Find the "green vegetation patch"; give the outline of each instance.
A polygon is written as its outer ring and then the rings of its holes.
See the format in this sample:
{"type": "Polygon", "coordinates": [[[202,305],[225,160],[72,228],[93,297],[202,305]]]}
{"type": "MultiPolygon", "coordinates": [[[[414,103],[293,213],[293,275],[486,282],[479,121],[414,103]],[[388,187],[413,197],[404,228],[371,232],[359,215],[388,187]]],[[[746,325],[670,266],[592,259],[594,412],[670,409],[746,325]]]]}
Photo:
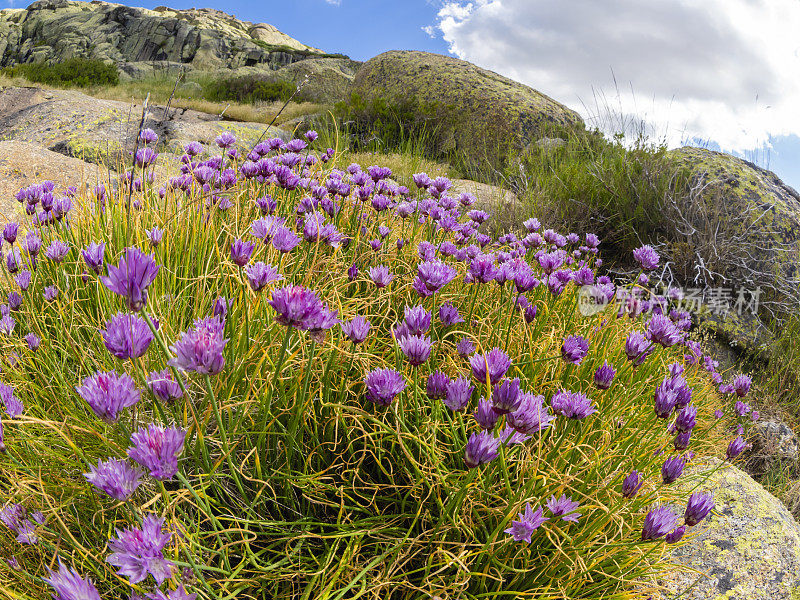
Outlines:
{"type": "Polygon", "coordinates": [[[3,68],[1,73],[8,77],[23,77],[33,82],[59,87],[83,87],[113,85],[119,84],[119,75],[115,66],[96,59],[76,58],[71,58],[61,62],[52,64],[40,63],[25,63],[3,68]]]}

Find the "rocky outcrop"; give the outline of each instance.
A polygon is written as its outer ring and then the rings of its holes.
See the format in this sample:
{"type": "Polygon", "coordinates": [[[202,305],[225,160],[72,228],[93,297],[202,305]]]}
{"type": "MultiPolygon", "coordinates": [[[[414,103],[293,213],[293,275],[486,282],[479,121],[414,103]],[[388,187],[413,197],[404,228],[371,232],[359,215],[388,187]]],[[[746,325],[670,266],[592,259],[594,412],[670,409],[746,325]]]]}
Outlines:
{"type": "Polygon", "coordinates": [[[357,72],[350,91],[368,102],[375,98],[405,104],[412,102],[414,107],[427,114],[439,140],[441,153],[462,153],[483,164],[513,147],[523,148],[532,141],[565,128],[584,127],[579,115],[546,95],[522,84],[459,59],[430,53],[413,51],[389,51],[369,60],[357,72]]]}
{"type": "MultiPolygon", "coordinates": [[[[745,473],[736,467],[725,465],[700,487],[714,493],[716,507],[712,514],[699,526],[685,542],[672,550],[670,559],[687,569],[671,573],[664,583],[668,590],[686,600],[726,599],[731,600],[795,600],[800,594],[800,526],[783,504],[745,473]]],[[[663,598],[675,597],[664,594],[663,598]]]]}
{"type": "Polygon", "coordinates": [[[207,70],[248,66],[276,69],[310,57],[323,55],[322,51],[308,46],[279,31],[269,24],[241,21],[230,15],[213,9],[176,10],[164,7],[151,10],[98,1],[82,2],[71,0],[38,0],[25,9],[0,9],[0,66],[39,61],[61,61],[75,56],[93,58],[116,63],[123,73],[141,74],[159,65],[186,65],[194,69],[207,70]]]}
{"type": "MultiPolygon", "coordinates": [[[[35,88],[5,88],[0,91],[0,139],[34,143],[65,155],[115,168],[121,164],[129,165],[141,117],[142,106],[123,102],[97,99],[73,90],[50,90],[35,88]]],[[[160,148],[179,151],[180,146],[192,140],[210,145],[222,131],[232,131],[243,145],[254,144],[266,129],[266,124],[222,121],[216,116],[190,110],[173,108],[166,114],[165,107],[151,105],[144,126],[154,129],[160,136],[160,148]]],[[[288,139],[288,134],[274,127],[265,133],[265,137],[279,137],[288,139]]]]}

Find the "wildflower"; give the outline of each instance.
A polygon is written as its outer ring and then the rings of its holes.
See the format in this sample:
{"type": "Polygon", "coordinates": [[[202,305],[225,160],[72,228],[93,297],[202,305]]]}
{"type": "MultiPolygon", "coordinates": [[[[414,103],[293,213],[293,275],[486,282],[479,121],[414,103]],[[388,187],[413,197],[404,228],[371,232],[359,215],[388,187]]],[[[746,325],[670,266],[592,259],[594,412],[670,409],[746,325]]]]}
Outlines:
{"type": "Polygon", "coordinates": [[[44,291],[43,294],[46,301],[51,302],[55,300],[59,293],[59,289],[55,286],[47,286],[44,291]]]}
{"type": "Polygon", "coordinates": [[[447,375],[440,371],[436,371],[428,376],[426,384],[426,395],[431,399],[444,399],[447,395],[448,391],[448,387],[451,381],[447,375]]]}
{"type": "Polygon", "coordinates": [[[366,393],[367,399],[381,406],[388,406],[394,399],[399,394],[405,389],[406,384],[401,374],[392,369],[384,369],[378,368],[368,373],[365,379],[366,393]]]}
{"type": "Polygon", "coordinates": [[[439,307],[439,319],[445,327],[464,322],[464,319],[459,314],[457,308],[447,301],[439,307]]]}
{"type": "Polygon", "coordinates": [[[721,419],[724,415],[723,411],[719,409],[718,409],[714,411],[714,415],[715,419],[721,419]]]}
{"type": "Polygon", "coordinates": [[[14,389],[10,386],[0,383],[0,398],[2,398],[5,410],[10,418],[15,418],[21,415],[24,409],[23,403],[14,395],[14,389]]]}
{"type": "Polygon", "coordinates": [[[176,356],[169,361],[169,365],[185,371],[194,371],[200,374],[215,375],[222,371],[225,363],[223,352],[228,340],[223,338],[224,321],[216,317],[205,318],[194,321],[193,330],[181,333],[181,338],[169,349],[176,356]]]}
{"type": "Polygon", "coordinates": [[[314,292],[301,286],[289,285],[283,288],[273,290],[269,303],[276,312],[276,321],[283,325],[305,330],[311,329],[313,325],[317,322],[326,310],[323,304],[314,292]]]}
{"type": "Polygon", "coordinates": [[[603,365],[596,370],[594,377],[595,385],[600,389],[609,389],[616,374],[616,369],[605,360],[603,365]]]}
{"type": "Polygon", "coordinates": [[[281,226],[277,228],[271,242],[274,248],[278,251],[285,254],[291,252],[300,242],[300,237],[286,227],[281,226]]]}
{"type": "Polygon", "coordinates": [[[369,333],[371,326],[369,321],[360,316],[356,316],[350,321],[341,324],[343,334],[354,344],[360,344],[365,340],[369,333]]]}
{"type": "Polygon", "coordinates": [[[634,470],[624,478],[622,485],[622,493],[624,497],[629,499],[635,497],[643,485],[644,481],[641,479],[638,471],[634,470]]]}
{"type": "Polygon", "coordinates": [[[375,284],[377,288],[382,288],[387,286],[394,279],[394,275],[390,274],[388,267],[384,266],[376,266],[374,267],[370,267],[368,273],[370,277],[375,284]]]}
{"type": "Polygon", "coordinates": [[[470,355],[475,352],[475,345],[470,339],[466,337],[462,337],[457,344],[456,349],[458,353],[461,357],[466,358],[470,355]]]}
{"type": "Polygon", "coordinates": [[[708,514],[714,509],[714,502],[713,495],[709,493],[696,492],[690,495],[685,511],[684,519],[687,526],[694,526],[703,521],[708,514]]]}
{"type": "Polygon", "coordinates": [[[140,131],[139,137],[140,141],[146,145],[152,143],[158,142],[158,135],[153,130],[149,128],[145,128],[140,131]]]}
{"type": "Polygon", "coordinates": [[[685,432],[681,432],[677,434],[673,442],[674,449],[679,452],[686,450],[689,446],[692,434],[691,430],[685,432]]]}
{"type": "Polygon", "coordinates": [[[406,335],[399,339],[399,347],[404,354],[411,365],[415,367],[420,365],[427,361],[430,357],[432,345],[430,337],[419,335],[406,335]]]}
{"type": "Polygon", "coordinates": [[[555,417],[549,413],[548,407],[544,406],[544,396],[527,393],[520,393],[518,403],[516,409],[509,413],[506,418],[507,424],[515,430],[526,435],[541,431],[550,426],[555,417]]]}
{"type": "Polygon", "coordinates": [[[740,435],[734,439],[730,442],[726,451],[726,455],[729,460],[732,460],[736,457],[743,452],[747,445],[743,439],[740,435]]]}
{"type": "Polygon", "coordinates": [[[152,333],[144,320],[133,314],[117,313],[106,325],[106,329],[101,332],[107,349],[117,358],[124,359],[140,357],[145,353],[153,339],[152,333]]]}
{"type": "Polygon", "coordinates": [[[225,319],[231,306],[233,305],[234,299],[227,299],[223,296],[219,296],[215,301],[213,307],[213,316],[218,317],[225,319]]]}
{"type": "Polygon", "coordinates": [[[111,423],[117,421],[120,411],[124,408],[132,406],[140,401],[140,392],[136,387],[132,378],[126,374],[119,375],[113,370],[109,372],[97,372],[93,375],[84,379],[81,387],[76,387],[76,391],[89,405],[98,417],[107,422],[111,423]]]}
{"type": "Polygon", "coordinates": [[[105,243],[98,244],[93,242],[80,252],[88,268],[97,273],[100,273],[104,260],[105,243]]]}
{"type": "Polygon", "coordinates": [[[581,419],[585,418],[596,412],[597,409],[593,406],[591,400],[582,393],[560,390],[551,398],[551,405],[554,412],[562,415],[568,418],[581,419]]]}
{"type": "Polygon", "coordinates": [[[580,507],[579,502],[572,501],[572,498],[563,494],[560,498],[556,499],[554,495],[545,503],[549,511],[550,510],[554,517],[562,516],[562,520],[577,523],[581,514],[576,512],[575,511],[580,507]]]}
{"type": "Polygon", "coordinates": [[[48,568],[48,577],[41,579],[54,589],[55,593],[53,595],[54,600],[100,600],[100,595],[90,578],[82,578],[76,570],[66,567],[59,558],[59,571],[56,572],[48,568]]]}
{"type": "Polygon", "coordinates": [[[69,246],[64,242],[60,240],[53,240],[46,250],[45,255],[47,258],[57,263],[59,263],[65,258],[69,251],[69,246]]]}
{"type": "Polygon", "coordinates": [[[32,231],[27,234],[25,242],[24,247],[30,256],[35,257],[39,254],[41,247],[42,243],[41,239],[36,232],[32,231]]]}
{"type": "Polygon", "coordinates": [[[684,535],[687,527],[683,525],[678,527],[666,535],[665,540],[667,543],[672,544],[676,543],[681,540],[684,535]]]}
{"type": "Polygon", "coordinates": [[[19,293],[15,291],[11,291],[8,296],[8,306],[11,311],[18,311],[21,307],[23,301],[19,293]]]}
{"type": "Polygon", "coordinates": [[[220,135],[216,137],[215,142],[221,149],[226,149],[232,147],[236,143],[236,139],[235,135],[228,131],[223,131],[220,135]]]}
{"type": "Polygon", "coordinates": [[[90,467],[90,472],[83,474],[88,482],[114,499],[124,501],[130,497],[140,484],[140,478],[144,475],[141,471],[133,467],[126,461],[111,459],[105,462],[99,461],[96,467],[90,467]]]}
{"type": "Polygon", "coordinates": [[[745,416],[746,414],[750,412],[751,408],[747,403],[741,401],[737,401],[734,407],[737,414],[741,417],[745,416]]]}
{"type": "Polygon", "coordinates": [[[487,283],[493,280],[497,272],[497,270],[494,264],[494,257],[490,255],[481,254],[472,259],[469,269],[469,276],[471,277],[471,281],[475,281],[481,283],[487,283]]]}
{"type": "Polygon", "coordinates": [[[665,535],[672,529],[676,519],[669,506],[662,506],[651,510],[647,515],[644,522],[641,539],[643,541],[655,540],[665,535]]]}
{"type": "Polygon", "coordinates": [[[356,264],[354,263],[347,269],[348,278],[350,281],[354,281],[357,277],[359,272],[359,270],[356,264]]]}
{"type": "Polygon", "coordinates": [[[738,374],[733,380],[732,384],[737,396],[742,397],[746,396],[750,389],[752,382],[752,378],[742,374],[738,374]]]}
{"type": "Polygon", "coordinates": [[[41,342],[41,338],[35,334],[29,332],[24,338],[30,350],[34,351],[38,349],[41,342]]]}
{"type": "Polygon", "coordinates": [[[17,272],[22,261],[22,259],[18,248],[12,248],[9,252],[6,258],[6,263],[9,273],[13,274],[17,272]]]}
{"type": "Polygon", "coordinates": [[[455,412],[463,410],[468,404],[475,389],[468,378],[464,377],[460,377],[448,382],[446,386],[445,396],[443,400],[445,405],[451,410],[455,412]]]}
{"type": "Polygon", "coordinates": [[[570,336],[564,340],[561,351],[563,359],[567,362],[573,364],[580,364],[587,354],[589,347],[588,341],[580,336],[570,336]]]}
{"type": "Polygon", "coordinates": [[[692,430],[696,424],[697,409],[692,405],[688,405],[680,410],[677,415],[675,423],[676,429],[680,432],[687,432],[692,430]]]}
{"type": "Polygon", "coordinates": [[[430,329],[432,315],[421,306],[411,307],[406,306],[404,310],[404,322],[410,334],[415,335],[421,335],[425,333],[430,329]]]}
{"type": "Polygon", "coordinates": [[[510,527],[503,532],[510,534],[515,541],[523,541],[530,544],[533,532],[550,519],[543,517],[543,509],[539,507],[534,511],[528,502],[526,504],[524,512],[518,514],[519,519],[512,522],[510,527]]]}
{"type": "Polygon", "coordinates": [[[128,448],[128,456],[148,470],[151,476],[159,480],[166,480],[172,478],[178,470],[177,457],[183,449],[185,432],[174,427],[165,427],[154,424],[139,429],[131,435],[132,446],[128,448]]]}
{"type": "Polygon", "coordinates": [[[32,276],[31,272],[27,270],[23,270],[15,276],[15,281],[22,291],[26,291],[30,285],[32,276]]]}
{"type": "Polygon", "coordinates": [[[495,459],[498,455],[498,451],[501,441],[499,438],[495,438],[489,431],[483,431],[479,433],[473,433],[468,440],[465,451],[465,465],[470,469],[489,462],[495,459]]]}
{"type": "Polygon", "coordinates": [[[751,412],[751,420],[754,422],[758,421],[760,417],[760,415],[759,411],[755,410],[751,412]]]}
{"type": "Polygon", "coordinates": [[[478,382],[485,383],[488,379],[491,384],[497,384],[510,368],[511,362],[507,354],[498,348],[494,348],[484,355],[473,355],[469,360],[473,376],[478,382]]]}
{"type": "Polygon", "coordinates": [[[255,244],[250,242],[246,242],[239,239],[236,239],[231,246],[230,252],[232,261],[237,265],[243,268],[250,260],[255,244]]]}
{"type": "MultiPolygon", "coordinates": [[[[520,381],[518,377],[511,380],[507,380],[500,384],[495,384],[492,390],[492,396],[493,410],[499,415],[506,414],[514,411],[518,408],[521,401],[520,394],[520,381]]],[[[486,381],[484,377],[480,382],[486,381]]]]}
{"type": "Polygon", "coordinates": [[[683,334],[675,325],[669,317],[662,315],[654,315],[651,319],[648,325],[647,337],[653,342],[657,343],[665,347],[670,347],[680,342],[683,338],[683,334]]]}
{"type": "Polygon", "coordinates": [[[116,267],[112,265],[107,266],[108,276],[100,277],[101,282],[112,291],[124,297],[128,308],[136,312],[142,310],[147,300],[147,289],[153,282],[160,268],[151,255],[147,255],[137,248],[130,247],[125,249],[124,254],[116,267]]]}
{"type": "Polygon", "coordinates": [[[265,264],[264,262],[259,261],[243,268],[251,287],[254,291],[258,292],[269,284],[283,279],[283,276],[278,273],[277,267],[265,264]]]}
{"type": "Polygon", "coordinates": [[[135,165],[141,168],[147,167],[155,162],[159,154],[151,148],[145,147],[137,150],[134,159],[135,165]]]}
{"type": "Polygon", "coordinates": [[[658,267],[660,258],[657,252],[649,245],[645,245],[634,250],[633,255],[634,259],[640,264],[641,268],[647,271],[651,271],[658,267]]]}
{"type": "Polygon", "coordinates": [[[661,471],[662,477],[664,484],[669,484],[677,480],[681,476],[687,461],[681,456],[677,456],[672,458],[669,458],[663,463],[661,471]]]}
{"type": "Polygon", "coordinates": [[[147,384],[149,389],[157,399],[163,402],[168,402],[179,398],[183,396],[183,392],[179,383],[174,379],[171,370],[168,368],[158,372],[151,372],[147,379],[147,384]]]}
{"type": "Polygon", "coordinates": [[[128,578],[132,584],[140,583],[151,573],[159,586],[171,576],[174,563],[164,558],[163,551],[173,535],[170,531],[163,532],[164,519],[151,514],[144,516],[141,528],[129,528],[122,530],[116,530],[117,537],[109,541],[108,546],[112,552],[107,559],[109,563],[119,568],[119,574],[128,578]]]}

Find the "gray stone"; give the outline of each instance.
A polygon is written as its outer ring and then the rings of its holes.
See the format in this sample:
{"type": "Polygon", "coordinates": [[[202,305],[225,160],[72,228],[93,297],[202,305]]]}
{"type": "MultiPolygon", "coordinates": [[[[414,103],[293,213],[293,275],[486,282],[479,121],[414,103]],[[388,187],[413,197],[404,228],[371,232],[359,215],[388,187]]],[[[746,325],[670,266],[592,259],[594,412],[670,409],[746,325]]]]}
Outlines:
{"type": "Polygon", "coordinates": [[[776,468],[784,469],[796,473],[800,456],[800,440],[797,435],[787,424],[776,418],[763,418],[754,425],[751,431],[749,440],[752,446],[745,456],[747,471],[755,477],[760,477],[776,468]]]}

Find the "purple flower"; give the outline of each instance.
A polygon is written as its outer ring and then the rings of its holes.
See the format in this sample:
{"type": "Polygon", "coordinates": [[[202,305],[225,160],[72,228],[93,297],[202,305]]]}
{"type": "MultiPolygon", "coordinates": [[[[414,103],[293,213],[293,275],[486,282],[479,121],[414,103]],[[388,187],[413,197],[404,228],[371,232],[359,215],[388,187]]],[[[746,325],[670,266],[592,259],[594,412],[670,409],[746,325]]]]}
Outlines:
{"type": "Polygon", "coordinates": [[[183,450],[185,436],[185,432],[175,427],[165,427],[155,424],[151,424],[141,428],[130,436],[133,446],[128,448],[128,456],[148,470],[151,476],[159,480],[166,480],[172,478],[178,470],[177,457],[183,450]]]}
{"type": "Polygon", "coordinates": [[[721,419],[724,415],[723,411],[719,409],[718,409],[714,411],[714,415],[715,419],[721,419]]]}
{"type": "Polygon", "coordinates": [[[426,395],[431,399],[444,399],[447,395],[447,391],[450,380],[446,374],[440,371],[436,371],[428,376],[426,384],[426,395]]]}
{"type": "Polygon", "coordinates": [[[418,335],[405,335],[399,339],[399,347],[404,354],[411,365],[416,367],[426,362],[430,357],[432,343],[430,337],[418,335]]]}
{"type": "Polygon", "coordinates": [[[551,398],[551,405],[554,412],[562,415],[568,418],[579,419],[583,419],[596,412],[596,408],[592,404],[591,400],[583,394],[578,392],[571,392],[564,390],[560,390],[551,398]]]}
{"type": "Polygon", "coordinates": [[[22,291],[26,291],[30,285],[32,276],[31,272],[27,270],[23,270],[16,275],[15,281],[22,291]]]}
{"type": "Polygon", "coordinates": [[[219,296],[215,301],[213,307],[213,316],[218,317],[225,319],[228,313],[228,311],[233,304],[234,300],[232,299],[227,299],[223,296],[219,296]]]}
{"type": "Polygon", "coordinates": [[[689,432],[695,427],[696,423],[697,409],[692,405],[687,405],[678,412],[675,423],[676,431],[683,432],[689,432]]]}
{"type": "Polygon", "coordinates": [[[142,310],[147,300],[147,289],[154,281],[160,267],[155,262],[153,256],[145,254],[136,247],[125,248],[124,255],[116,267],[112,265],[107,266],[108,276],[100,277],[101,282],[110,290],[124,297],[129,309],[137,312],[142,310]]]}
{"type": "Polygon", "coordinates": [[[152,333],[144,320],[133,314],[117,313],[106,325],[106,329],[101,332],[107,349],[117,358],[124,359],[140,357],[145,353],[153,339],[152,333]]]}
{"type": "Polygon", "coordinates": [[[146,128],[140,131],[139,137],[140,141],[146,145],[152,143],[158,142],[158,135],[152,129],[146,128]]]}
{"type": "Polygon", "coordinates": [[[60,240],[53,240],[45,251],[45,256],[49,259],[57,263],[59,263],[65,258],[69,251],[69,246],[64,242],[60,240]]]}
{"type": "Polygon", "coordinates": [[[685,458],[681,456],[678,456],[669,458],[663,463],[661,471],[663,481],[665,484],[669,484],[677,480],[683,472],[686,462],[685,458]]]}
{"type": "Polygon", "coordinates": [[[510,534],[515,541],[523,541],[530,544],[533,532],[550,519],[543,517],[543,510],[540,506],[534,511],[528,502],[526,504],[524,512],[518,514],[519,519],[512,522],[510,527],[503,532],[510,534]]]}
{"type": "Polygon", "coordinates": [[[30,350],[34,351],[38,349],[41,342],[41,338],[33,333],[28,333],[24,338],[30,350]]]}
{"type": "Polygon", "coordinates": [[[44,291],[43,294],[46,301],[51,302],[55,300],[59,293],[59,289],[55,286],[47,286],[44,291]]]}
{"type": "Polygon", "coordinates": [[[751,387],[752,379],[744,374],[740,374],[735,376],[732,382],[732,385],[738,397],[742,397],[746,396],[751,387]]]}
{"type": "Polygon", "coordinates": [[[215,142],[220,148],[225,149],[232,147],[236,143],[236,139],[235,135],[228,131],[223,131],[220,135],[216,137],[215,142]]]}
{"type": "Polygon", "coordinates": [[[638,248],[633,251],[633,257],[640,265],[643,270],[650,271],[658,267],[660,258],[657,252],[649,245],[645,245],[638,248]]]}
{"type": "Polygon", "coordinates": [[[469,360],[473,375],[476,380],[481,383],[486,383],[488,379],[491,384],[497,384],[510,368],[511,362],[507,354],[498,348],[494,348],[484,355],[472,355],[469,360]]]}
{"type": "Polygon", "coordinates": [[[422,335],[428,331],[430,327],[432,318],[430,313],[421,306],[411,307],[406,306],[404,310],[404,321],[409,333],[413,335],[422,335]]]}
{"type": "Polygon", "coordinates": [[[14,389],[10,386],[0,383],[0,398],[2,399],[4,406],[6,412],[10,418],[15,418],[21,415],[24,409],[23,403],[14,395],[14,389]]]}
{"type": "MultiPolygon", "coordinates": [[[[437,259],[427,260],[419,264],[415,283],[419,282],[424,289],[431,293],[435,293],[439,291],[457,276],[457,271],[453,268],[442,261],[437,259]]],[[[414,289],[419,289],[416,285],[414,289]]]]}
{"type": "Polygon", "coordinates": [[[644,481],[641,479],[638,471],[634,470],[623,480],[622,487],[622,493],[624,497],[629,499],[635,497],[643,485],[644,481]]]}
{"type": "Polygon", "coordinates": [[[105,243],[98,244],[93,242],[80,252],[88,268],[97,273],[100,273],[104,260],[105,243]]]}
{"type": "Polygon", "coordinates": [[[394,399],[399,394],[405,389],[406,384],[401,374],[392,369],[384,369],[378,368],[368,373],[365,379],[366,393],[367,399],[381,406],[388,406],[394,399]]]}
{"type": "Polygon", "coordinates": [[[105,462],[99,461],[96,467],[90,467],[90,472],[83,474],[88,482],[111,497],[119,501],[126,501],[138,487],[143,473],[136,468],[131,466],[128,462],[116,459],[111,459],[105,462]]]}
{"type": "Polygon", "coordinates": [[[157,399],[163,402],[167,402],[183,397],[183,392],[181,386],[174,378],[169,368],[157,372],[151,372],[147,379],[147,384],[149,389],[157,399]]]}
{"type": "Polygon", "coordinates": [[[159,154],[151,148],[145,147],[137,150],[134,159],[135,165],[141,168],[147,167],[155,162],[159,154]]]}
{"type": "Polygon", "coordinates": [[[38,255],[42,244],[42,240],[36,232],[32,231],[27,234],[24,246],[30,256],[35,257],[38,255]]]}
{"type": "Polygon", "coordinates": [[[88,577],[82,578],[78,572],[73,569],[68,568],[59,560],[59,571],[56,572],[48,568],[48,577],[41,579],[54,589],[53,600],[101,600],[99,593],[93,583],[88,577]]]}
{"type": "Polygon", "coordinates": [[[265,264],[264,262],[259,261],[245,267],[244,271],[247,277],[251,287],[254,291],[258,292],[269,284],[283,279],[283,276],[278,273],[277,267],[265,264]]]}
{"type": "Polygon", "coordinates": [[[550,426],[555,417],[549,413],[548,407],[544,406],[544,397],[540,395],[536,395],[529,393],[519,393],[517,408],[507,414],[506,421],[509,426],[520,433],[528,435],[545,429],[550,426]]]}
{"type": "Polygon", "coordinates": [[[520,391],[520,381],[518,377],[512,380],[507,380],[500,384],[495,384],[492,390],[492,396],[493,410],[500,415],[509,413],[516,410],[521,402],[520,391]]]}
{"type": "Polygon", "coordinates": [[[11,291],[8,296],[8,306],[9,310],[14,311],[18,311],[21,307],[23,302],[22,298],[19,293],[15,291],[11,291]]]}
{"type": "Polygon", "coordinates": [[[471,469],[494,460],[498,455],[498,450],[501,442],[501,438],[495,438],[489,431],[484,431],[477,433],[473,433],[468,440],[465,451],[465,463],[467,468],[471,469]]]}
{"type": "Polygon", "coordinates": [[[616,374],[616,370],[605,360],[603,365],[596,370],[594,377],[595,385],[600,389],[609,389],[616,374]]]}
{"type": "Polygon", "coordinates": [[[730,442],[726,452],[726,455],[729,460],[733,460],[733,459],[743,452],[747,445],[746,443],[740,435],[734,439],[730,442]]]}
{"type": "Polygon", "coordinates": [[[545,503],[549,511],[550,510],[554,517],[561,517],[565,521],[577,523],[581,514],[576,512],[580,505],[579,502],[572,501],[572,498],[562,494],[561,498],[556,499],[554,495],[545,503]]]}
{"type": "Polygon", "coordinates": [[[708,514],[714,509],[714,502],[713,495],[709,493],[704,493],[698,492],[690,495],[685,511],[685,524],[689,526],[694,526],[703,521],[708,514]]]}
{"type": "Polygon", "coordinates": [[[677,392],[671,384],[671,380],[666,379],[656,388],[655,395],[654,409],[658,418],[667,419],[676,407],[678,400],[677,392]]]}
{"type": "Polygon", "coordinates": [[[194,322],[194,329],[181,333],[181,338],[169,349],[176,356],[169,361],[169,365],[185,371],[194,371],[200,374],[216,375],[222,371],[225,363],[223,352],[228,340],[224,338],[224,321],[216,317],[210,317],[205,319],[199,319],[194,322]]]}
{"type": "Polygon", "coordinates": [[[291,230],[282,226],[277,228],[271,241],[274,248],[281,253],[290,253],[300,242],[301,238],[298,236],[291,230]]]}
{"type": "Polygon", "coordinates": [[[462,410],[467,407],[471,399],[474,388],[469,379],[465,377],[459,377],[459,378],[448,382],[446,386],[446,391],[444,400],[444,404],[451,410],[457,412],[462,410]]]}
{"type": "Polygon", "coordinates": [[[641,539],[643,541],[655,540],[665,535],[673,529],[676,519],[669,506],[662,506],[651,510],[647,515],[644,522],[641,539]]]}
{"type": "Polygon", "coordinates": [[[394,275],[390,274],[388,267],[384,266],[376,266],[374,267],[370,267],[368,272],[369,276],[378,288],[386,287],[394,279],[394,275]]]}
{"type": "Polygon", "coordinates": [[[687,527],[682,525],[672,531],[666,535],[665,541],[670,544],[677,543],[684,535],[687,527]]]}
{"type": "Polygon", "coordinates": [[[451,303],[447,302],[440,306],[439,311],[439,319],[445,327],[464,322],[464,320],[459,314],[458,310],[451,303]]]}
{"type": "Polygon", "coordinates": [[[144,518],[141,529],[134,527],[116,531],[117,537],[109,541],[108,545],[112,553],[107,557],[107,562],[119,568],[119,574],[128,578],[132,584],[142,582],[150,573],[159,585],[171,577],[174,563],[166,559],[163,554],[164,549],[171,539],[172,533],[168,531],[163,531],[164,519],[148,513],[144,518]]]}
{"type": "Polygon", "coordinates": [[[294,327],[303,330],[311,329],[326,309],[315,292],[301,286],[291,285],[273,291],[269,303],[276,312],[276,321],[282,325],[294,327]]]}
{"type": "Polygon", "coordinates": [[[230,252],[232,261],[238,266],[243,267],[250,261],[255,244],[250,242],[247,242],[237,239],[232,243],[230,252]]]}
{"type": "Polygon", "coordinates": [[[589,342],[580,336],[570,336],[564,340],[561,351],[563,359],[567,362],[573,364],[580,364],[587,354],[589,347],[589,342]]]}
{"type": "Polygon", "coordinates": [[[456,348],[457,352],[461,357],[466,358],[474,352],[475,352],[475,345],[470,339],[466,337],[462,337],[457,344],[456,348]]]}
{"type": "Polygon", "coordinates": [[[657,343],[665,347],[670,347],[680,342],[684,336],[683,332],[678,329],[670,318],[664,315],[654,315],[651,319],[648,325],[647,337],[653,342],[657,343]]]}
{"type": "Polygon", "coordinates": [[[22,259],[18,248],[14,247],[9,252],[6,258],[6,263],[9,273],[13,274],[17,272],[22,261],[22,259]]]}
{"type": "Polygon", "coordinates": [[[496,276],[497,270],[494,263],[495,258],[492,255],[480,254],[471,260],[469,271],[469,275],[472,281],[483,283],[487,283],[493,280],[496,276]]]}
{"type": "Polygon", "coordinates": [[[108,372],[97,372],[93,375],[84,379],[81,387],[76,387],[76,391],[89,405],[98,417],[107,422],[111,423],[116,421],[122,409],[136,404],[140,399],[140,392],[136,387],[132,378],[126,374],[118,375],[115,370],[108,372]]]}
{"type": "Polygon", "coordinates": [[[371,325],[369,321],[360,316],[356,316],[351,321],[342,323],[341,326],[343,334],[354,344],[359,344],[363,342],[368,335],[371,328],[371,325]]]}
{"type": "Polygon", "coordinates": [[[673,442],[674,449],[679,452],[686,450],[689,446],[691,440],[692,432],[691,431],[681,432],[677,434],[673,442]]]}
{"type": "Polygon", "coordinates": [[[641,365],[650,353],[650,349],[651,343],[643,333],[635,331],[629,334],[626,340],[624,351],[628,358],[637,366],[641,365]]]}

